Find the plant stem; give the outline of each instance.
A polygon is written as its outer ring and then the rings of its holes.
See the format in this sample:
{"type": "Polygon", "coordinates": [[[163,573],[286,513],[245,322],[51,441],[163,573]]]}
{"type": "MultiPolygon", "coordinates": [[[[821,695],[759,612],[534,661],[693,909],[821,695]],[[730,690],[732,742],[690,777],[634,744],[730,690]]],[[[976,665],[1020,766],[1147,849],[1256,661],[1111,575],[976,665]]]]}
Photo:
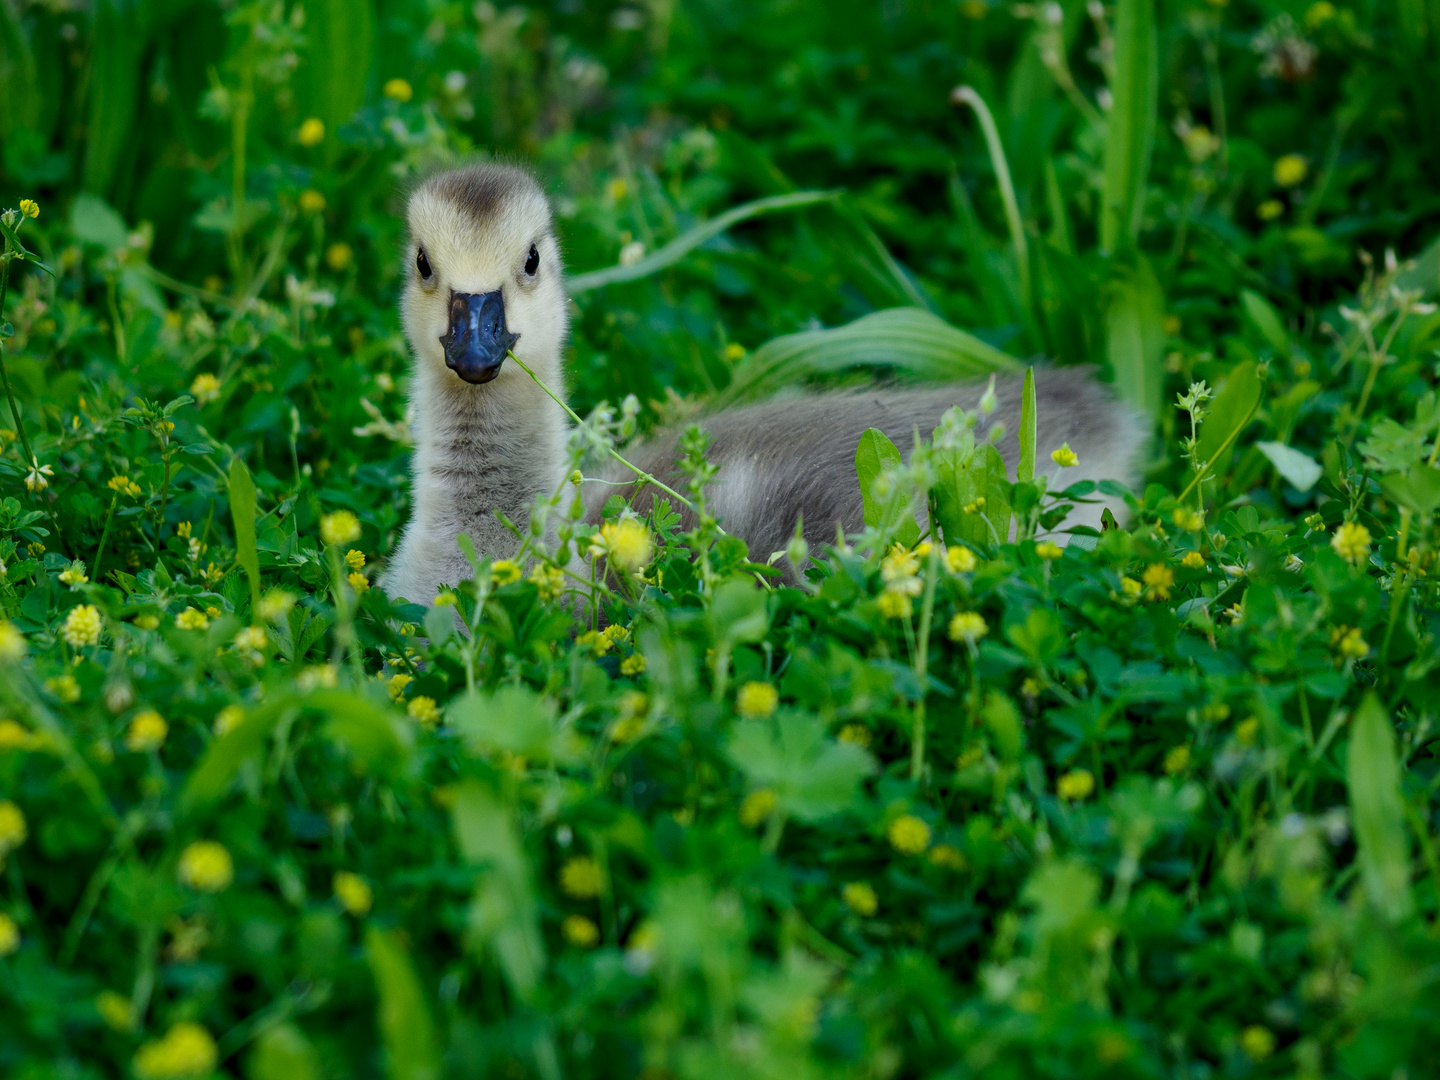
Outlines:
{"type": "Polygon", "coordinates": [[[92,579],[98,584],[101,580],[100,570],[111,524],[118,501],[119,496],[118,491],[112,498],[112,502],[107,514],[92,571],[92,579]]]}
{"type": "MultiPolygon", "coordinates": [[[[912,740],[911,781],[918,783],[923,778],[926,736],[926,683],[928,679],[928,645],[933,616],[935,593],[938,574],[939,545],[932,542],[928,556],[925,593],[923,598],[918,640],[915,652],[914,670],[921,683],[921,693],[914,710],[912,740]]],[[[934,525],[932,520],[929,525],[933,532],[934,525]]]]}
{"type": "MultiPolygon", "coordinates": [[[[3,379],[4,387],[25,457],[24,464],[28,467],[37,460],[33,455],[15,399],[4,360],[4,342],[0,339],[0,379],[3,379]]],[[[4,319],[4,308],[8,287],[10,261],[7,257],[0,265],[0,324],[4,319]]]]}

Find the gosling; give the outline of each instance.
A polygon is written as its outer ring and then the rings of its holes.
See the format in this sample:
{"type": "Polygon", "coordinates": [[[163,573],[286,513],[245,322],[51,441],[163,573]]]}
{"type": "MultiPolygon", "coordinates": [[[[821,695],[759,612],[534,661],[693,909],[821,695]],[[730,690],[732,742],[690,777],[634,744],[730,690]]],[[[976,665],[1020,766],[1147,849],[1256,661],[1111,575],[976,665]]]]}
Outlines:
{"type": "MultiPolygon", "coordinates": [[[[564,411],[523,370],[504,362],[509,350],[563,398],[562,350],[568,327],[568,300],[548,200],[530,175],[513,167],[480,164],[438,174],[417,187],[408,203],[409,265],[401,305],[403,325],[413,353],[413,514],[382,584],[390,596],[425,603],[472,572],[455,538],[468,533],[478,551],[495,556],[512,550],[516,541],[497,513],[524,529],[535,495],[563,487],[569,425],[564,411]]],[[[737,408],[701,419],[713,438],[709,458],[721,471],[708,495],[727,532],[745,539],[759,560],[786,546],[799,520],[812,547],[863,527],[863,504],[854,468],[855,445],[865,428],[876,427],[905,449],[915,430],[928,434],[952,405],[975,408],[984,384],[956,384],[933,388],[831,393],[737,408]]],[[[1063,483],[1107,479],[1133,484],[1147,431],[1141,419],[1081,369],[1039,369],[1036,374],[1039,448],[1045,452],[1069,443],[1080,465],[1064,471],[1063,483]]],[[[1012,473],[1019,451],[1020,379],[997,381],[998,406],[990,419],[1010,431],[999,447],[1012,473]]],[[[676,479],[676,432],[662,432],[626,452],[640,468],[669,482],[676,479]]],[[[1124,516],[1124,501],[1112,498],[1083,506],[1069,522],[1098,525],[1103,508],[1124,516]]],[[[648,488],[631,500],[642,513],[654,496],[648,488]]],[[[586,501],[592,521],[604,495],[586,501]]]]}

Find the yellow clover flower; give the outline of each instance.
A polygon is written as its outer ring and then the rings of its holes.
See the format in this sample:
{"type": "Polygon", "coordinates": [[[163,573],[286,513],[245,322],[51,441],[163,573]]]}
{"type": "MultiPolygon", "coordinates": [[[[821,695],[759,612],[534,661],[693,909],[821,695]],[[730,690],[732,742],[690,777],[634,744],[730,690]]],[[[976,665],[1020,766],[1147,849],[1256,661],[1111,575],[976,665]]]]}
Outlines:
{"type": "Polygon", "coordinates": [[[561,930],[563,935],[567,942],[581,948],[589,948],[598,943],[600,935],[599,930],[594,921],[582,915],[576,914],[570,914],[562,921],[561,930]]]}
{"type": "Polygon", "coordinates": [[[347,510],[341,510],[323,516],[320,524],[321,538],[325,544],[338,546],[350,543],[359,538],[361,531],[360,523],[355,514],[347,510]]]}
{"type": "Polygon", "coordinates": [[[39,212],[39,207],[37,201],[30,199],[22,199],[19,204],[19,208],[23,217],[33,219],[38,218],[39,212]]]}
{"type": "Polygon", "coordinates": [[[1273,169],[1273,177],[1276,184],[1281,187],[1288,188],[1294,187],[1303,182],[1308,174],[1308,164],[1305,158],[1297,154],[1287,154],[1276,160],[1273,169]]]}
{"type": "Polygon", "coordinates": [[[949,624],[948,633],[951,640],[973,646],[988,633],[988,626],[982,616],[974,612],[961,612],[953,616],[949,624]]]}
{"type": "Polygon", "coordinates": [[[1063,444],[1059,449],[1052,451],[1051,456],[1053,462],[1063,468],[1078,466],[1078,455],[1069,447],[1068,442],[1063,444]]]}
{"type": "Polygon", "coordinates": [[[11,663],[16,663],[25,656],[27,649],[27,644],[23,634],[9,620],[0,620],[0,661],[11,663]]]}
{"type": "Polygon", "coordinates": [[[134,1072],[143,1080],[185,1080],[209,1076],[215,1069],[218,1055],[214,1040],[207,1030],[195,1022],[183,1021],[172,1026],[162,1039],[143,1044],[133,1059],[134,1072]]]}
{"type": "Polygon", "coordinates": [[[744,684],[737,693],[736,702],[736,709],[743,716],[750,718],[766,717],[774,712],[778,704],[778,692],[774,686],[768,683],[751,681],[744,684]]]}
{"type": "Polygon", "coordinates": [[[602,891],[603,881],[601,869],[596,861],[587,857],[572,857],[562,867],[560,873],[560,886],[567,895],[577,899],[587,899],[598,897],[602,891]]]}
{"type": "Polygon", "coordinates": [[[1164,769],[1167,774],[1174,775],[1185,771],[1191,761],[1192,753],[1189,745],[1178,745],[1169,750],[1164,759],[1164,769]]]}
{"type": "Polygon", "coordinates": [[[313,189],[306,189],[299,194],[298,202],[300,209],[307,213],[318,213],[324,210],[326,206],[326,200],[323,194],[313,189]]]}
{"type": "Polygon", "coordinates": [[[217,400],[221,393],[222,385],[218,377],[210,373],[201,373],[195,377],[190,387],[190,393],[196,400],[197,405],[203,406],[217,400]]]}
{"type": "Polygon", "coordinates": [[[183,884],[199,892],[218,893],[227,888],[233,880],[233,863],[230,853],[221,843],[209,840],[201,840],[188,845],[182,853],[178,865],[178,877],[183,884]]]}
{"type": "Polygon", "coordinates": [[[402,103],[409,102],[413,96],[413,88],[407,80],[398,77],[389,79],[383,86],[383,92],[384,96],[402,103]]]}
{"type": "Polygon", "coordinates": [[[1168,599],[1175,580],[1174,572],[1171,568],[1160,563],[1153,563],[1148,566],[1142,575],[1142,579],[1148,593],[1151,597],[1163,600],[1168,599]]]}
{"type": "Polygon", "coordinates": [[[1096,785],[1094,775],[1087,769],[1075,769],[1061,776],[1057,782],[1056,793],[1061,799],[1070,800],[1082,800],[1089,797],[1094,791],[1096,785]]]}
{"type": "Polygon", "coordinates": [[[1337,528],[1330,545],[1335,552],[1356,566],[1368,558],[1371,535],[1367,527],[1355,522],[1345,522],[1337,528]]]}
{"type": "Polygon", "coordinates": [[[364,878],[357,874],[347,871],[339,871],[333,875],[333,891],[341,906],[350,914],[363,917],[372,908],[373,894],[371,887],[364,878]]]}
{"type": "Polygon", "coordinates": [[[23,812],[17,804],[9,800],[0,800],[0,864],[10,852],[19,848],[26,841],[28,834],[27,823],[23,812]]]}
{"type": "Polygon", "coordinates": [[[244,708],[237,704],[231,704],[224,707],[217,713],[212,725],[212,731],[216,738],[222,738],[237,727],[244,718],[244,708]]]}
{"type": "Polygon", "coordinates": [[[366,557],[363,551],[356,549],[351,549],[346,553],[344,561],[346,566],[350,569],[356,571],[363,569],[366,563],[366,557]]]}
{"type": "Polygon", "coordinates": [[[168,734],[168,725],[158,712],[152,709],[147,709],[137,714],[131,721],[125,739],[125,747],[132,752],[142,753],[158,750],[164,743],[168,734]]]}
{"type": "Polygon", "coordinates": [[[321,143],[325,137],[325,124],[318,118],[312,117],[306,119],[301,125],[297,134],[298,143],[306,147],[312,147],[321,143]]]}
{"type": "Polygon", "coordinates": [[[1239,1040],[1241,1048],[1252,1060],[1260,1062],[1272,1055],[1276,1047],[1276,1036],[1267,1028],[1260,1025],[1251,1025],[1242,1032],[1239,1040]]]}
{"type": "Polygon", "coordinates": [[[175,623],[178,628],[185,630],[206,630],[209,626],[209,618],[204,612],[192,607],[188,607],[176,616],[175,623]]]}
{"type": "Polygon", "coordinates": [[[591,540],[589,552],[592,558],[606,557],[610,563],[626,570],[638,570],[646,565],[652,557],[653,549],[649,533],[643,524],[633,518],[623,518],[618,521],[605,523],[591,540]]]}
{"type": "Polygon", "coordinates": [[[520,580],[522,575],[521,567],[514,561],[508,559],[496,560],[491,565],[491,580],[497,586],[505,586],[520,580]]]}
{"type": "Polygon", "coordinates": [[[931,834],[930,827],[921,818],[907,814],[896,818],[890,825],[887,831],[889,842],[900,853],[906,855],[919,855],[930,846],[931,834]]]}
{"type": "Polygon", "coordinates": [[[426,696],[418,696],[411,700],[407,708],[407,715],[425,727],[429,728],[437,725],[440,718],[440,711],[437,704],[433,698],[426,696]]]}
{"type": "Polygon", "coordinates": [[[842,897],[847,906],[857,914],[863,917],[869,917],[874,915],[878,909],[878,897],[873,887],[869,883],[861,882],[852,882],[845,885],[842,890],[842,897]]]}
{"type": "Polygon", "coordinates": [[[1048,561],[1053,561],[1062,557],[1065,551],[1058,545],[1050,541],[1043,541],[1036,546],[1036,554],[1042,559],[1048,561]]]}
{"type": "Polygon", "coordinates": [[[4,912],[0,912],[0,957],[9,956],[18,950],[21,940],[21,935],[18,927],[13,918],[4,912]]]}
{"type": "Polygon", "coordinates": [[[102,620],[97,608],[92,605],[80,605],[70,610],[61,628],[61,637],[71,646],[76,648],[98,645],[102,624],[102,620]]]}
{"type": "Polygon", "coordinates": [[[330,269],[338,273],[343,271],[352,263],[354,253],[350,245],[344,242],[334,242],[326,249],[325,260],[330,269]]]}
{"type": "Polygon", "coordinates": [[[753,828],[768,819],[778,804],[777,796],[771,788],[762,788],[749,793],[743,801],[738,814],[741,824],[748,828],[753,828]]]}
{"type": "Polygon", "coordinates": [[[977,564],[976,556],[972,550],[962,545],[947,547],[945,554],[945,562],[951,572],[970,572],[974,570],[977,564]]]}

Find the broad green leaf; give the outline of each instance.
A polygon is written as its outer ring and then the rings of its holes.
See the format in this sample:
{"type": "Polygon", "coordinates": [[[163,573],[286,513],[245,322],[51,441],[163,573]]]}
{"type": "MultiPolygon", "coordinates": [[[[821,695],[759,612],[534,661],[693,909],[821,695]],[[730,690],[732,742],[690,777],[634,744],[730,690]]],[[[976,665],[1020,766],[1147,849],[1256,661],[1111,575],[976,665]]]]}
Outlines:
{"type": "Polygon", "coordinates": [[[1163,358],[1164,338],[1164,296],[1159,281],[1145,256],[1137,251],[1131,251],[1114,258],[1107,288],[1106,323],[1106,352],[1116,389],[1122,399],[1139,408],[1152,418],[1159,415],[1164,380],[1163,358]]]}
{"type": "Polygon", "coordinates": [[[373,772],[392,775],[407,767],[413,742],[412,727],[404,722],[391,710],[355,693],[343,690],[315,690],[302,699],[306,706],[321,709],[328,718],[323,730],[326,737],[345,745],[357,760],[373,772]]]}
{"type": "Polygon", "coordinates": [[[1414,910],[1410,884],[1410,869],[1400,769],[1392,721],[1377,696],[1372,692],[1365,697],[1353,720],[1347,762],[1346,777],[1358,850],[1361,879],[1372,906],[1392,922],[1404,919],[1414,910]]]}
{"type": "Polygon", "coordinates": [[[1031,609],[1023,623],[1013,623],[1005,628],[1006,636],[1025,656],[1038,665],[1048,664],[1064,649],[1067,639],[1058,617],[1049,608],[1036,607],[1031,609]]]}
{"type": "Polygon", "coordinates": [[[993,445],[986,444],[967,452],[964,448],[938,451],[935,457],[936,484],[934,488],[937,521],[944,532],[946,543],[965,541],[978,546],[1009,540],[1011,520],[1010,485],[1003,459],[993,445]]]}
{"type": "Polygon", "coordinates": [[[1390,499],[1416,513],[1428,514],[1440,509],[1440,469],[1422,463],[1412,466],[1406,473],[1384,476],[1379,479],[1380,488],[1390,499]]]}
{"type": "Polygon", "coordinates": [[[365,932],[365,952],[378,995],[377,1021],[385,1049],[387,1073],[390,1080],[437,1080],[441,1075],[441,1061],[435,1027],[421,984],[399,930],[385,930],[371,923],[365,932]]]}
{"type": "Polygon", "coordinates": [[[1037,449],[1037,407],[1034,374],[1034,368],[1027,368],[1023,381],[1020,424],[1019,429],[1019,448],[1020,452],[1017,470],[1017,482],[1028,482],[1034,480],[1037,449]]]}
{"type": "Polygon", "coordinates": [[[728,747],[728,755],[754,786],[771,788],[784,812],[806,822],[818,821],[849,806],[861,780],[875,770],[875,763],[868,753],[852,743],[841,743],[826,737],[824,724],[818,717],[786,710],[773,719],[737,721],[732,731],[728,747]]]}
{"type": "Polygon", "coordinates": [[[351,118],[364,101],[366,85],[374,58],[376,23],[373,0],[305,0],[307,49],[296,79],[298,96],[306,115],[322,119],[329,134],[351,118]]]}
{"type": "Polygon", "coordinates": [[[256,493],[252,477],[245,463],[237,456],[231,462],[229,473],[229,499],[236,543],[237,562],[245,571],[250,587],[252,619],[259,608],[261,585],[255,529],[256,511],[256,493]]]}
{"type": "Polygon", "coordinates": [[[1219,481],[1223,478],[1234,450],[1233,434],[1249,423],[1261,398],[1262,385],[1254,363],[1247,361],[1238,365],[1231,371],[1212,404],[1209,414],[1201,425],[1198,443],[1198,455],[1203,462],[1211,462],[1207,480],[1219,481]]]}
{"type": "Polygon", "coordinates": [[[1297,490],[1303,492],[1307,491],[1323,476],[1323,467],[1309,455],[1277,442],[1260,441],[1254,445],[1269,459],[1283,478],[1297,490]]]}
{"type": "Polygon", "coordinates": [[[457,788],[451,816],[461,853],[468,862],[489,868],[480,879],[468,918],[473,945],[491,949],[514,992],[527,1001],[535,990],[546,961],[530,867],[516,834],[513,810],[491,790],[474,780],[462,782],[457,788]]]}
{"type": "Polygon", "coordinates": [[[1113,102],[1107,118],[1103,200],[1101,215],[1101,249],[1111,253],[1134,244],[1139,236],[1145,201],[1145,192],[1156,128],[1158,88],[1158,50],[1154,0],[1118,0],[1114,32],[1114,74],[1110,84],[1113,102]]]}
{"type": "Polygon", "coordinates": [[[455,632],[456,614],[453,607],[443,605],[430,607],[426,612],[423,623],[427,638],[435,646],[442,644],[455,632]]]}
{"type": "Polygon", "coordinates": [[[128,228],[123,218],[103,199],[90,193],[82,193],[75,198],[70,211],[70,226],[76,237],[83,242],[115,251],[126,246],[128,235],[128,228]]]}
{"type": "Polygon", "coordinates": [[[796,333],[773,339],[758,349],[735,370],[731,383],[716,399],[715,409],[764,397],[781,388],[802,384],[805,380],[861,368],[904,373],[923,381],[948,382],[1019,370],[1016,359],[953,326],[931,313],[917,308],[900,308],[872,313],[842,327],[796,333]]]}
{"type": "Polygon", "coordinates": [[[715,588],[707,616],[713,640],[731,645],[762,640],[769,625],[769,616],[766,608],[765,593],[750,578],[738,577],[723,582],[715,588]]]}
{"type": "Polygon", "coordinates": [[[882,524],[887,501],[879,498],[874,491],[874,483],[886,469],[895,468],[902,464],[901,454],[891,441],[880,429],[870,428],[863,432],[858,442],[855,457],[855,465],[863,502],[863,522],[866,527],[877,528],[882,524]]]}
{"type": "Polygon", "coordinates": [[[256,1037],[253,1048],[248,1056],[246,1072],[250,1080],[321,1080],[323,1073],[319,1057],[314,1047],[298,1027],[290,1022],[265,1029],[256,1037]]]}
{"type": "Polygon", "coordinates": [[[196,813],[221,798],[244,761],[261,750],[286,711],[295,705],[293,695],[283,694],[274,697],[248,712],[239,725],[209,746],[188,778],[180,799],[181,813],[196,813]]]}
{"type": "Polygon", "coordinates": [[[1240,298],[1243,310],[1247,318],[1255,327],[1279,357],[1286,358],[1290,355],[1290,342],[1289,335],[1279,314],[1266,298],[1251,290],[1241,290],[1240,298]]]}
{"type": "Polygon", "coordinates": [[[523,686],[504,685],[489,693],[482,691],[467,693],[447,708],[447,720],[466,741],[473,752],[482,754],[502,750],[540,763],[567,760],[573,756],[575,750],[563,738],[557,724],[557,710],[554,702],[523,686]]]}

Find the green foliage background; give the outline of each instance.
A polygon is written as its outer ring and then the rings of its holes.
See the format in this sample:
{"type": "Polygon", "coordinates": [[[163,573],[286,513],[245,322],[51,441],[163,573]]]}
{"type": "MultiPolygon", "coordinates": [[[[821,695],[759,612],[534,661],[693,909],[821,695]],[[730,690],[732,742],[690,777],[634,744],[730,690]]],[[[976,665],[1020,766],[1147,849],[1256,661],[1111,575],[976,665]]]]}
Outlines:
{"type": "Polygon", "coordinates": [[[0,556],[0,1072],[9,1077],[847,1076],[1432,1076],[1440,990],[1435,547],[1440,196],[1440,5],[1434,0],[1128,0],[1020,5],[978,0],[460,4],[429,0],[0,0],[0,207],[6,207],[0,556]],[[407,516],[406,352],[393,307],[407,260],[397,213],[410,177],[475,153],[525,161],[551,190],[575,290],[568,396],[581,414],[634,393],[642,428],[796,384],[975,375],[1037,356],[1095,366],[1156,423],[1149,470],[1128,525],[1051,550],[1033,534],[1067,499],[996,476],[970,444],[866,449],[867,531],[820,558],[800,589],[766,585],[766,560],[705,525],[683,534],[662,501],[649,517],[654,561],[604,602],[611,638],[587,633],[596,614],[482,554],[455,600],[469,631],[370,589],[407,516]],[[956,553],[888,554],[918,491],[956,553]],[[993,543],[970,498],[1020,515],[1016,543],[993,543]],[[338,510],[358,515],[359,538],[326,545],[320,523],[338,510]],[[1216,392],[1198,426],[1173,401],[1201,379],[1216,392]]]}

